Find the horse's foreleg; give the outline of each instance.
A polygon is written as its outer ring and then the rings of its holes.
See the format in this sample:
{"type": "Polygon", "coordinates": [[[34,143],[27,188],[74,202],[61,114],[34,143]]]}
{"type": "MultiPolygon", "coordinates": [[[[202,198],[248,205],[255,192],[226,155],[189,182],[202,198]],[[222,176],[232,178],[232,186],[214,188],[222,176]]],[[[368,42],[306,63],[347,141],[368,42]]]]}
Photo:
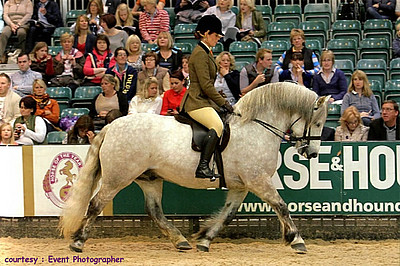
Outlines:
{"type": "Polygon", "coordinates": [[[180,250],[188,250],[192,249],[189,243],[179,230],[170,222],[166,218],[163,212],[162,207],[161,198],[162,200],[162,186],[163,182],[162,179],[158,178],[152,180],[146,176],[147,177],[135,179],[135,181],[141,188],[144,194],[145,201],[146,205],[146,210],[149,216],[156,222],[162,233],[168,237],[176,248],[180,250]]]}
{"type": "Polygon", "coordinates": [[[197,241],[197,250],[205,252],[209,251],[210,242],[216,237],[218,233],[222,228],[230,223],[235,216],[237,211],[247,194],[247,190],[229,190],[225,204],[221,211],[215,217],[208,221],[204,228],[199,231],[196,235],[197,241]]]}
{"type": "Polygon", "coordinates": [[[304,253],[307,251],[304,240],[302,238],[296,226],[291,218],[288,208],[286,204],[281,197],[272,183],[272,178],[263,179],[268,183],[262,186],[258,185],[254,189],[250,190],[255,194],[262,200],[268,203],[274,210],[278,216],[281,223],[283,239],[284,239],[286,245],[289,245],[299,253],[304,253]]]}

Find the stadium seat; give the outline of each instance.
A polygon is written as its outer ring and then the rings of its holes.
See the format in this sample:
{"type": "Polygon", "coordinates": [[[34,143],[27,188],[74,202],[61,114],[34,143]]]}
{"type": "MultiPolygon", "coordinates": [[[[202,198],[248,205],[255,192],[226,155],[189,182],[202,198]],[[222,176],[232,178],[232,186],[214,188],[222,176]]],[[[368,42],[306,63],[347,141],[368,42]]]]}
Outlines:
{"type": "Polygon", "coordinates": [[[318,58],[320,58],[322,50],[321,44],[319,40],[317,39],[306,39],[305,44],[306,48],[310,49],[311,50],[316,54],[318,58]]]}
{"type": "Polygon", "coordinates": [[[380,81],[376,80],[371,80],[370,83],[370,88],[374,94],[377,100],[379,107],[381,107],[381,105],[383,98],[383,87],[380,81]]]}
{"type": "Polygon", "coordinates": [[[175,25],[176,15],[173,7],[164,7],[164,10],[168,12],[170,21],[169,26],[170,24],[170,32],[172,36],[173,34],[174,27],[175,25]]]}
{"type": "Polygon", "coordinates": [[[197,26],[197,24],[179,24],[174,26],[174,42],[177,43],[190,43],[195,47],[199,41],[194,37],[194,33],[197,26]]]}
{"type": "Polygon", "coordinates": [[[326,31],[330,29],[331,25],[332,22],[331,17],[332,12],[330,4],[326,3],[309,3],[311,4],[306,4],[304,8],[304,20],[307,21],[314,21],[323,22],[325,27],[326,31]]]}
{"type": "Polygon", "coordinates": [[[232,12],[236,14],[237,16],[239,12],[239,8],[236,6],[232,6],[231,11],[232,9],[232,12]]]}
{"type": "Polygon", "coordinates": [[[71,33],[70,28],[68,27],[57,27],[51,37],[51,42],[52,46],[59,46],[60,44],[60,38],[62,34],[67,33],[71,33]]]}
{"type": "Polygon", "coordinates": [[[398,79],[394,80],[388,80],[385,85],[385,90],[384,94],[385,96],[385,100],[394,100],[397,102],[399,102],[400,98],[400,80],[398,79]]]}
{"type": "Polygon", "coordinates": [[[327,120],[339,120],[341,115],[341,105],[337,104],[329,104],[328,107],[328,111],[327,120]]]}
{"type": "Polygon", "coordinates": [[[364,71],[367,75],[369,80],[378,80],[382,83],[380,84],[385,84],[387,79],[386,62],[382,59],[360,59],[357,63],[356,69],[358,69],[364,71]]]}
{"type": "Polygon", "coordinates": [[[252,62],[246,61],[237,60],[236,62],[235,60],[235,69],[239,71],[240,72],[244,66],[245,67],[247,65],[248,65],[252,62]]]}
{"type": "Polygon", "coordinates": [[[389,79],[400,79],[400,58],[395,58],[390,61],[389,75],[389,79]]]}
{"type": "Polygon", "coordinates": [[[218,42],[212,49],[214,56],[216,56],[222,52],[223,50],[224,52],[224,47],[222,43],[218,42]]]}
{"type": "Polygon", "coordinates": [[[320,41],[321,47],[325,47],[326,46],[327,36],[327,31],[325,30],[325,26],[323,22],[321,21],[304,21],[299,24],[299,28],[303,30],[305,34],[306,40],[311,39],[315,39],[320,41]]]}
{"type": "Polygon", "coordinates": [[[345,75],[347,80],[347,84],[350,84],[351,77],[354,71],[354,65],[352,61],[348,59],[341,59],[337,60],[335,57],[335,67],[343,71],[345,75]]]}
{"type": "Polygon", "coordinates": [[[141,43],[142,49],[145,53],[150,52],[155,50],[157,46],[157,44],[142,43],[142,45],[141,43]]]}
{"type": "Polygon", "coordinates": [[[86,13],[86,10],[71,10],[67,12],[66,17],[66,25],[69,27],[73,25],[76,21],[78,17],[79,16],[86,13]]]}
{"type": "Polygon", "coordinates": [[[393,34],[393,25],[391,21],[386,19],[370,19],[366,21],[365,21],[363,26],[364,28],[364,38],[382,38],[386,39],[390,47],[392,46],[393,34]]]}
{"type": "Polygon", "coordinates": [[[256,43],[255,42],[251,42],[235,41],[230,44],[229,51],[236,59],[240,59],[244,61],[253,61],[255,60],[255,56],[257,52],[258,48],[256,43]]]}
{"type": "Polygon", "coordinates": [[[302,20],[302,16],[301,5],[292,4],[290,5],[278,5],[275,7],[274,14],[274,21],[277,22],[292,22],[297,26],[299,25],[302,20]]]}
{"type": "Polygon", "coordinates": [[[62,46],[60,45],[58,46],[48,46],[48,54],[49,54],[54,57],[55,56],[62,50],[62,46]]]}
{"type": "Polygon", "coordinates": [[[264,48],[272,50],[273,62],[276,62],[283,53],[288,50],[291,46],[289,42],[287,41],[271,40],[267,40],[269,41],[265,41],[261,44],[261,48],[264,48]]]}
{"type": "Polygon", "coordinates": [[[272,8],[268,5],[257,5],[255,6],[257,11],[261,12],[262,16],[264,20],[268,24],[272,22],[272,8]]]}
{"type": "Polygon", "coordinates": [[[366,38],[361,41],[360,46],[360,58],[365,59],[384,59],[387,65],[390,57],[390,54],[389,45],[386,39],[374,38],[366,38]]]}
{"type": "Polygon", "coordinates": [[[60,117],[62,118],[67,116],[71,117],[76,116],[88,115],[90,111],[89,110],[88,108],[65,108],[61,113],[60,117]]]}
{"type": "Polygon", "coordinates": [[[72,90],[68,87],[47,87],[46,92],[49,94],[50,98],[57,100],[58,104],[59,104],[60,112],[65,109],[70,107],[70,102],[72,98],[72,90]]]}
{"type": "Polygon", "coordinates": [[[273,22],[269,24],[268,25],[267,36],[268,40],[280,40],[289,41],[290,39],[290,33],[293,28],[295,28],[295,24],[292,22],[273,22]]]}
{"type": "Polygon", "coordinates": [[[191,43],[176,43],[175,42],[174,47],[181,50],[183,54],[191,54],[193,50],[193,47],[191,43]]]}
{"type": "Polygon", "coordinates": [[[67,135],[67,132],[63,131],[52,131],[47,134],[46,139],[47,144],[62,144],[62,142],[67,135]]]}
{"type": "Polygon", "coordinates": [[[358,43],[361,41],[362,37],[361,33],[362,31],[361,22],[357,20],[337,20],[339,21],[335,21],[332,25],[332,37],[335,39],[353,39],[358,43]]]}
{"type": "Polygon", "coordinates": [[[323,125],[326,127],[328,127],[336,130],[336,128],[340,125],[339,120],[326,120],[325,124],[323,125]]]}
{"type": "Polygon", "coordinates": [[[86,108],[90,108],[92,101],[96,96],[102,92],[102,88],[99,86],[81,86],[76,89],[74,96],[71,100],[71,106],[75,108],[79,107],[80,108],[84,107],[86,108]]]}
{"type": "Polygon", "coordinates": [[[331,39],[327,44],[327,49],[331,50],[335,55],[335,59],[350,59],[353,63],[353,65],[355,65],[358,59],[358,55],[357,44],[355,40],[351,39],[331,39]]]}

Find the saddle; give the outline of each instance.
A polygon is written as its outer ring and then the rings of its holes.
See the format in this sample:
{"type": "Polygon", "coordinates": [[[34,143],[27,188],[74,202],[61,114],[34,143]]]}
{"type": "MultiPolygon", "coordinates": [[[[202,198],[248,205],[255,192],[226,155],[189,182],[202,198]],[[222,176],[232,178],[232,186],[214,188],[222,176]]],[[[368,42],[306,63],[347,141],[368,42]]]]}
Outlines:
{"type": "MultiPolygon", "coordinates": [[[[209,129],[204,126],[193,119],[185,113],[180,113],[174,116],[177,121],[181,123],[190,125],[192,129],[193,134],[192,135],[192,143],[191,145],[193,150],[197,152],[201,152],[203,144],[203,141],[206,136],[209,129]]],[[[220,187],[225,188],[226,186],[223,167],[222,154],[221,154],[227,146],[230,138],[230,127],[226,120],[224,116],[220,117],[222,118],[224,124],[224,128],[222,136],[219,143],[218,143],[214,152],[214,160],[216,164],[218,172],[221,176],[220,181],[220,187]]]]}

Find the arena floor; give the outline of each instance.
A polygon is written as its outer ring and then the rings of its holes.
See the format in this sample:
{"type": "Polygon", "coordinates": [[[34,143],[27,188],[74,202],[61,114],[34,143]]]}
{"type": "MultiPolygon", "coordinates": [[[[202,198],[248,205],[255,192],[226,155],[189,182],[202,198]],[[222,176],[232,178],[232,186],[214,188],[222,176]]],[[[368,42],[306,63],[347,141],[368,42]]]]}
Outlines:
{"type": "MultiPolygon", "coordinates": [[[[281,241],[260,239],[216,239],[212,245],[209,253],[202,253],[192,250],[185,252],[177,252],[166,238],[132,237],[105,239],[88,239],[83,253],[74,253],[68,250],[69,241],[62,239],[47,238],[43,239],[29,238],[16,239],[10,238],[0,238],[0,265],[34,265],[34,263],[18,263],[5,263],[6,259],[37,258],[36,265],[95,265],[95,258],[114,259],[109,265],[400,265],[400,240],[369,241],[363,240],[338,240],[334,241],[312,240],[306,240],[308,254],[295,254],[290,247],[282,245],[281,241]],[[89,263],[84,261],[89,259],[89,263]]],[[[105,263],[99,263],[99,265],[108,265],[105,263]]]]}

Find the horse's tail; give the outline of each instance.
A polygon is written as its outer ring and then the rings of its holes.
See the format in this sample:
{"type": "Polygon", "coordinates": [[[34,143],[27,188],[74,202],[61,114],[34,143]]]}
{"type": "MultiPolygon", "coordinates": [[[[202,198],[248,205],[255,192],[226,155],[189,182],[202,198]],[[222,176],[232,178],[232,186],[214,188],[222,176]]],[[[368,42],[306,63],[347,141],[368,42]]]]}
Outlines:
{"type": "Polygon", "coordinates": [[[94,190],[97,186],[97,184],[101,176],[101,169],[100,165],[99,152],[105,136],[110,126],[106,126],[101,131],[94,139],[87,154],[85,163],[78,175],[78,179],[72,187],[71,194],[67,201],[62,213],[59,225],[60,234],[65,237],[69,237],[79,229],[86,213],[91,198],[94,190]]]}

